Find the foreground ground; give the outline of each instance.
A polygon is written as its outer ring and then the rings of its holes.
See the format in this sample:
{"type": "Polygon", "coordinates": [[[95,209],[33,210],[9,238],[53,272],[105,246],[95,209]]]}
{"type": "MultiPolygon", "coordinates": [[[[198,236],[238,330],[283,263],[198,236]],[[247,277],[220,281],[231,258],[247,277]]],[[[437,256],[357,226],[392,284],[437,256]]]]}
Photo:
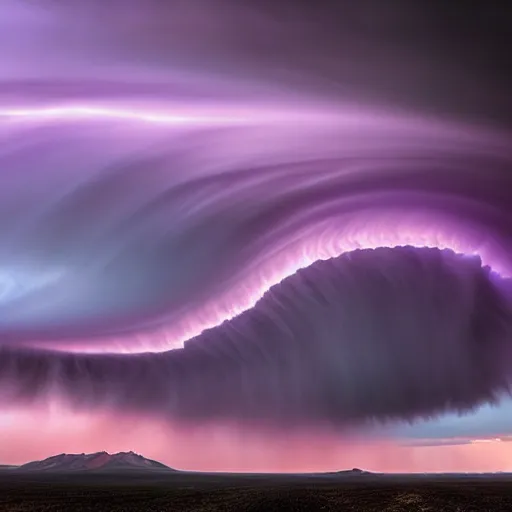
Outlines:
{"type": "Polygon", "coordinates": [[[132,474],[82,475],[23,475],[0,471],[0,512],[74,511],[117,512],[210,511],[257,512],[318,510],[323,511],[395,511],[436,511],[479,512],[512,511],[512,476],[485,477],[367,476],[258,476],[206,475],[179,473],[168,475],[161,474],[143,475],[132,474]]]}

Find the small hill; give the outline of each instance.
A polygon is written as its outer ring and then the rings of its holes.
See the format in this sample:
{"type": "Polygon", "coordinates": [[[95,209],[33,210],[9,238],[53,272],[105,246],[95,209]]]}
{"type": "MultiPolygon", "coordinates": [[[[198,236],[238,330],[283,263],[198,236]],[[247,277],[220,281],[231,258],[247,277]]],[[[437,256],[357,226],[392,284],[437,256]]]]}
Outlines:
{"type": "Polygon", "coordinates": [[[18,470],[27,471],[48,471],[59,472],[82,471],[100,471],[109,470],[113,471],[134,470],[162,470],[173,471],[171,468],[159,462],[149,459],[130,451],[111,454],[105,452],[101,452],[90,454],[62,454],[53,456],[43,460],[30,462],[20,466],[18,470]]]}
{"type": "Polygon", "coordinates": [[[357,468],[354,468],[350,470],[343,470],[331,473],[330,474],[345,476],[357,476],[368,475],[372,475],[373,473],[357,468]]]}

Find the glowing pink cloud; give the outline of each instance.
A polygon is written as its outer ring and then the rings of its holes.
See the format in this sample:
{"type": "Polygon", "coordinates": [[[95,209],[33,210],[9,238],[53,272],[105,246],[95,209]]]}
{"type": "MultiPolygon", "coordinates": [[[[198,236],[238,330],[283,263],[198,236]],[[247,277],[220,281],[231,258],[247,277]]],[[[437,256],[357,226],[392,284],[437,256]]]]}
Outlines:
{"type": "MultiPolygon", "coordinates": [[[[30,345],[79,352],[159,352],[183,346],[184,341],[250,308],[271,286],[317,260],[335,257],[358,248],[392,247],[401,245],[447,248],[466,254],[479,254],[485,263],[506,277],[511,272],[506,249],[496,237],[474,225],[451,207],[458,201],[461,209],[485,208],[469,197],[443,197],[431,181],[431,191],[415,190],[414,177],[428,170],[423,161],[442,154],[436,166],[451,173],[461,172],[473,153],[475,159],[488,158],[484,153],[492,147],[499,159],[505,155],[501,136],[382,111],[358,111],[351,107],[330,110],[309,107],[277,110],[226,105],[226,115],[218,105],[214,111],[189,105],[161,105],[160,110],[82,105],[3,110],[0,114],[12,129],[5,141],[25,136],[46,126],[66,137],[66,125],[71,131],[70,147],[86,155],[85,143],[95,144],[95,167],[103,160],[107,170],[94,173],[93,178],[79,174],[57,175],[52,194],[41,205],[38,222],[47,223],[45,211],[58,211],[67,194],[98,181],[98,194],[103,194],[101,181],[119,180],[119,189],[124,186],[118,169],[114,175],[107,167],[133,166],[129,163],[115,163],[126,154],[135,164],[131,179],[134,204],[105,203],[104,217],[90,223],[91,232],[101,232],[110,218],[120,225],[167,191],[171,199],[180,189],[189,190],[178,199],[178,211],[170,199],[167,207],[171,222],[166,234],[156,234],[165,226],[156,224],[155,240],[183,237],[189,225],[207,226],[224,209],[233,225],[225,224],[223,236],[238,238],[244,229],[257,257],[249,254],[248,247],[237,249],[239,261],[229,263],[242,270],[223,274],[223,285],[208,290],[204,276],[201,281],[201,298],[185,297],[175,288],[173,300],[179,307],[169,305],[164,314],[144,322],[134,335],[123,328],[120,336],[94,331],[95,343],[83,342],[59,334],[59,342],[39,341],[31,335],[30,345]],[[277,212],[265,228],[268,243],[258,234],[251,238],[251,223],[257,222],[259,200],[277,212]],[[411,190],[405,201],[384,183],[388,172],[390,180],[403,180],[411,190]],[[294,199],[294,195],[305,203],[285,219],[274,205],[294,199]],[[330,185],[340,192],[315,201],[314,189],[327,191],[330,185]],[[205,194],[200,190],[216,180],[225,182],[224,188],[205,194]],[[372,177],[378,176],[384,186],[370,187],[372,177]],[[242,197],[248,212],[241,212],[242,197]],[[142,170],[147,161],[152,170],[142,170]],[[362,191],[355,193],[350,190],[355,186],[362,191]]],[[[49,291],[72,277],[66,265],[50,262],[39,278],[30,277],[32,287],[38,278],[49,291]]],[[[15,152],[8,160],[10,166],[24,165],[15,152]]],[[[61,150],[48,146],[49,164],[61,150]]],[[[196,268],[187,272],[203,272],[204,263],[197,259],[196,268]]],[[[22,264],[19,275],[32,273],[22,264]]],[[[90,274],[86,288],[94,283],[90,274]]],[[[183,266],[184,262],[178,260],[173,265],[183,266]]]]}

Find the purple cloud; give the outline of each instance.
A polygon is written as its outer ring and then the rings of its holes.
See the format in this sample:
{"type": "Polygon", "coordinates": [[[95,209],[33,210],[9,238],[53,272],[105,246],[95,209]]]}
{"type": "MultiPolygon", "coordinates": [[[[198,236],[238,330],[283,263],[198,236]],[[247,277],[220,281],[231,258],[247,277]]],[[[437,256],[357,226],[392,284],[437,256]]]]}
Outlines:
{"type": "Polygon", "coordinates": [[[38,400],[55,393],[77,407],[140,411],[187,421],[223,419],[284,425],[330,422],[341,426],[436,416],[448,411],[465,412],[498,399],[510,384],[512,201],[510,134],[501,126],[510,109],[506,79],[483,73],[479,58],[463,70],[450,64],[463,58],[454,50],[421,52],[427,34],[438,33],[451,40],[452,33],[422,11],[400,2],[383,17],[367,6],[347,8],[342,19],[329,10],[263,5],[258,9],[231,2],[165,2],[133,0],[106,2],[7,2],[0,9],[0,44],[5,55],[0,64],[0,373],[3,402],[38,400]],[[411,46],[393,43],[396,25],[412,29],[411,46]],[[476,122],[491,119],[496,125],[483,127],[476,122]]]}
{"type": "Polygon", "coordinates": [[[5,399],[31,400],[51,390],[80,407],[104,407],[143,411],[184,421],[226,420],[247,422],[264,421],[279,425],[327,422],[348,426],[364,422],[424,418],[451,411],[468,412],[484,402],[495,401],[509,389],[512,321],[512,283],[481,267],[479,258],[456,255],[448,250],[403,248],[356,251],[302,270],[275,286],[250,310],[186,342],[185,347],[167,353],[125,356],[62,354],[4,348],[0,365],[5,399]]]}

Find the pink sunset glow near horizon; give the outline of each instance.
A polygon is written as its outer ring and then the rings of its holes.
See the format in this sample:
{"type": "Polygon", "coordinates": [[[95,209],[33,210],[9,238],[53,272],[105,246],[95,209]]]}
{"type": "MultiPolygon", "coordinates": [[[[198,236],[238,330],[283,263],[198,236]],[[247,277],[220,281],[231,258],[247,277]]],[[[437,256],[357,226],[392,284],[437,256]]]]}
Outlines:
{"type": "Polygon", "coordinates": [[[59,453],[82,453],[134,451],[148,458],[160,461],[173,468],[187,471],[289,473],[338,471],[357,467],[368,471],[388,473],[460,472],[504,472],[512,470],[512,443],[494,438],[484,439],[452,439],[453,445],[414,446],[406,446],[398,440],[338,434],[327,429],[317,429],[284,433],[279,431],[227,425],[179,426],[156,420],[126,416],[114,416],[108,412],[92,414],[73,412],[54,405],[52,412],[41,408],[12,410],[0,416],[0,437],[10,442],[0,444],[0,463],[18,465],[34,460],[40,460],[59,453]]]}

